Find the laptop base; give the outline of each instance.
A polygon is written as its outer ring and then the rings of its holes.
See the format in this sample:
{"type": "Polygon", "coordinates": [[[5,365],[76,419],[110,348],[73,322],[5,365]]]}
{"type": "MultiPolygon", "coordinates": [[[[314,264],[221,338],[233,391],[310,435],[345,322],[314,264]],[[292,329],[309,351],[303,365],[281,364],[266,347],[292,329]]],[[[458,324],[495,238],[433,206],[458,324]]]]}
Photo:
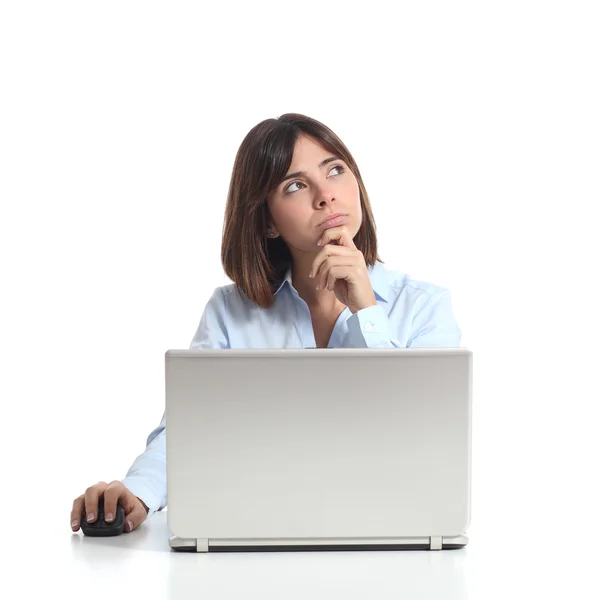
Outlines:
{"type": "Polygon", "coordinates": [[[437,536],[417,538],[388,538],[356,539],[297,539],[293,540],[271,539],[205,539],[183,538],[176,536],[171,536],[169,540],[170,547],[175,551],[198,552],[271,552],[300,551],[358,551],[381,550],[447,550],[464,548],[469,541],[466,535],[456,536],[437,536]]]}

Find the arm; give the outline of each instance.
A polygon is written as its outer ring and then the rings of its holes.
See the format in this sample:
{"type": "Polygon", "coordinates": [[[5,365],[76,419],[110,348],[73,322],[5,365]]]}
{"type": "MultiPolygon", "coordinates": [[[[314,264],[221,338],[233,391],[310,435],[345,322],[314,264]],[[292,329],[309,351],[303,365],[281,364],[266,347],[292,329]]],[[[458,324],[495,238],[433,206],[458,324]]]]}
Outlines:
{"type": "MultiPolygon", "coordinates": [[[[166,444],[166,410],[159,425],[148,435],[145,451],[136,458],[122,482],[142,503],[146,507],[148,516],[166,507],[167,503],[166,444]]],[[[229,343],[224,321],[225,309],[223,291],[218,287],[213,293],[206,306],[201,318],[198,328],[190,345],[190,349],[229,348],[229,343]]]]}
{"type": "MultiPolygon", "coordinates": [[[[417,309],[412,321],[412,331],[406,347],[460,347],[461,331],[456,321],[453,313],[449,291],[445,289],[430,296],[421,307],[417,309]]],[[[397,338],[391,323],[401,321],[395,318],[395,311],[407,310],[402,303],[395,303],[388,316],[380,304],[359,310],[347,320],[348,332],[342,347],[351,348],[382,348],[405,347],[397,338]]]]}
{"type": "Polygon", "coordinates": [[[160,423],[147,438],[145,451],[136,458],[122,482],[146,507],[148,516],[165,507],[167,503],[166,492],[166,449],[165,426],[165,414],[164,412],[160,423]]]}

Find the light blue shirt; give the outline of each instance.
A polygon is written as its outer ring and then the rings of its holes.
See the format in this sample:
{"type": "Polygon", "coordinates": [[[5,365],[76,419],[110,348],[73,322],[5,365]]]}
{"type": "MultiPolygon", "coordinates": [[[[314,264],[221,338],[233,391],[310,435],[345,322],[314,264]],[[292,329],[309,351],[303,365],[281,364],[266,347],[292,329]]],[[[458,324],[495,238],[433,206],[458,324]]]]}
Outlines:
{"type": "MultiPolygon", "coordinates": [[[[382,263],[377,262],[369,271],[370,280],[378,304],[353,313],[346,307],[337,319],[328,344],[328,348],[460,347],[461,332],[453,313],[449,290],[427,282],[414,280],[405,274],[388,270],[382,263]]],[[[206,306],[189,349],[266,348],[316,348],[315,340],[309,308],[292,285],[290,269],[275,292],[274,305],[266,310],[252,302],[232,284],[216,288],[206,306]]],[[[146,450],[136,458],[122,482],[149,507],[149,515],[167,506],[165,413],[161,422],[148,436],[146,450]]]]}

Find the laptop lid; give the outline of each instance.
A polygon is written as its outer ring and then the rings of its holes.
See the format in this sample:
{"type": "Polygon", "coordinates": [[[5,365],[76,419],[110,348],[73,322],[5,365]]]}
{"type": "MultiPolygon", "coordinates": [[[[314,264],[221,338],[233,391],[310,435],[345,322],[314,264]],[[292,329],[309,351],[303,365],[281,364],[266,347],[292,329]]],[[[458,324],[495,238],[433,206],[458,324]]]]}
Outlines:
{"type": "Polygon", "coordinates": [[[335,349],[168,350],[165,356],[168,525],[174,536],[170,546],[209,550],[215,547],[354,543],[360,545],[452,538],[465,534],[470,518],[471,412],[472,352],[463,348],[335,349]]]}

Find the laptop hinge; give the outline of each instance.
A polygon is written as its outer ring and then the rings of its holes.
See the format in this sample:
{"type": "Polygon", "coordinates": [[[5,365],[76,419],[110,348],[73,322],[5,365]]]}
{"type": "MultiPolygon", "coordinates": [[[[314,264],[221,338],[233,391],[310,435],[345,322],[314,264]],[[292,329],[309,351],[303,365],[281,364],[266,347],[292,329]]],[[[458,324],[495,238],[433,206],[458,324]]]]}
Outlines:
{"type": "Polygon", "coordinates": [[[206,538],[197,538],[196,541],[196,551],[199,552],[209,552],[209,540],[206,538]]]}
{"type": "Polygon", "coordinates": [[[443,539],[441,536],[431,536],[430,539],[430,550],[440,550],[442,549],[442,545],[443,539]]]}

